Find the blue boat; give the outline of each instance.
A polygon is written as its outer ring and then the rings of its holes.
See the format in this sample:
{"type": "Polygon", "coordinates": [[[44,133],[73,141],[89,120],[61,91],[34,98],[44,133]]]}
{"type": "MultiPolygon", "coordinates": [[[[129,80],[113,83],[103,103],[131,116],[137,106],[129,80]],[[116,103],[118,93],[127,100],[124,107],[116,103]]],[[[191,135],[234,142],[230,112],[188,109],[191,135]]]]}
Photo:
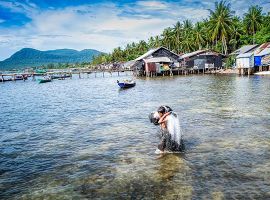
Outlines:
{"type": "Polygon", "coordinates": [[[132,80],[124,80],[123,82],[119,82],[117,79],[117,82],[120,88],[130,88],[135,86],[136,84],[136,82],[132,80]]]}

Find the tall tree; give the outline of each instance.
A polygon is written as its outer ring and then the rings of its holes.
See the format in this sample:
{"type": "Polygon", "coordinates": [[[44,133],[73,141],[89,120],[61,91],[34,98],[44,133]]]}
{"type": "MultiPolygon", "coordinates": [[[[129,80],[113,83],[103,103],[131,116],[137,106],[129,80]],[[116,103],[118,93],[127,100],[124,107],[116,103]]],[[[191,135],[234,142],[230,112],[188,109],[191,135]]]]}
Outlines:
{"type": "Polygon", "coordinates": [[[182,24],[178,21],[174,26],[175,42],[177,53],[180,53],[181,44],[180,39],[181,41],[182,26],[182,24]]]}
{"type": "Polygon", "coordinates": [[[203,23],[199,22],[198,21],[195,25],[193,32],[194,36],[194,38],[197,50],[198,49],[202,49],[203,43],[204,45],[205,37],[205,31],[203,30],[204,26],[203,28],[203,23]]]}
{"type": "Polygon", "coordinates": [[[149,48],[154,48],[155,46],[155,40],[153,36],[151,36],[148,41],[148,44],[149,48]]]}
{"type": "Polygon", "coordinates": [[[262,8],[257,5],[255,6],[251,6],[246,14],[244,14],[244,21],[245,27],[248,32],[249,33],[253,35],[253,44],[255,44],[255,33],[261,28],[263,21],[262,8]]]}
{"type": "Polygon", "coordinates": [[[157,48],[161,46],[161,40],[160,35],[159,37],[158,35],[154,37],[154,47],[157,48]]]}
{"type": "Polygon", "coordinates": [[[232,13],[231,8],[229,2],[228,5],[225,1],[221,1],[219,2],[215,2],[215,10],[208,10],[210,11],[209,28],[212,33],[212,41],[216,41],[216,45],[219,39],[222,43],[222,53],[227,54],[227,42],[229,38],[229,35],[231,31],[232,19],[232,13]]]}
{"type": "Polygon", "coordinates": [[[171,49],[172,38],[173,34],[172,35],[172,30],[170,27],[165,29],[164,30],[162,34],[162,42],[165,47],[169,49],[171,49]]]}

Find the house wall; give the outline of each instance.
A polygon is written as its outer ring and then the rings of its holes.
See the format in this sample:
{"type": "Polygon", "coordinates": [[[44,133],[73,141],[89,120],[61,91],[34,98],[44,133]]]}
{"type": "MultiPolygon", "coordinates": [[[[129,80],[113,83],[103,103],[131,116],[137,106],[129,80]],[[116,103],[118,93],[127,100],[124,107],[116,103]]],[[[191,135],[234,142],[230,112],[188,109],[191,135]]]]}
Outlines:
{"type": "Polygon", "coordinates": [[[145,70],[148,74],[148,72],[156,72],[156,64],[154,63],[147,63],[145,64],[146,68],[145,66],[145,70]]]}
{"type": "Polygon", "coordinates": [[[199,55],[188,59],[190,59],[190,60],[186,62],[187,67],[189,68],[193,68],[195,66],[199,67],[197,68],[200,69],[205,69],[205,64],[214,64],[214,67],[217,68],[221,68],[222,66],[222,57],[221,55],[215,56],[217,55],[199,55]]]}
{"type": "Polygon", "coordinates": [[[243,58],[237,58],[236,61],[236,67],[239,68],[253,68],[254,66],[254,58],[252,55],[251,57],[243,58]]]}

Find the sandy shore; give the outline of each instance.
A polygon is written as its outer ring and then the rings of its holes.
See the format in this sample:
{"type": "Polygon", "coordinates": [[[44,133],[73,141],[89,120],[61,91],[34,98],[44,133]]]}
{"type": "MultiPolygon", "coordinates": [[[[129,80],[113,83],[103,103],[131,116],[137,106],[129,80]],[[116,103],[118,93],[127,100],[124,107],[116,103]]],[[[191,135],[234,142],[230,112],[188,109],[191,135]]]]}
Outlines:
{"type": "Polygon", "coordinates": [[[236,69],[221,69],[216,72],[219,74],[238,74],[238,70],[236,69]]]}

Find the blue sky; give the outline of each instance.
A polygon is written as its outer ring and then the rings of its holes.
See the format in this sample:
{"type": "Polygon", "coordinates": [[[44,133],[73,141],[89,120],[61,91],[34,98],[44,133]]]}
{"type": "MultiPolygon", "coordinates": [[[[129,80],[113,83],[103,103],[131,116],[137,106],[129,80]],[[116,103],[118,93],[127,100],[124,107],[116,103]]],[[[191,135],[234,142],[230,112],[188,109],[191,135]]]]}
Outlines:
{"type": "MultiPolygon", "coordinates": [[[[0,0],[0,60],[5,59],[20,49],[26,47],[43,50],[65,48],[71,48],[79,50],[87,48],[91,48],[106,52],[110,52],[114,47],[123,46],[130,42],[146,39],[161,33],[164,28],[171,26],[178,21],[189,19],[195,22],[208,17],[209,13],[208,9],[214,9],[214,0],[181,0],[177,1],[171,0],[139,0],[137,1],[125,0],[114,1],[102,0],[22,0],[18,1],[8,0],[0,0]]],[[[249,6],[256,4],[262,6],[264,12],[270,12],[270,0],[228,0],[231,4],[232,8],[238,16],[241,16],[247,11],[249,6]]]]}

